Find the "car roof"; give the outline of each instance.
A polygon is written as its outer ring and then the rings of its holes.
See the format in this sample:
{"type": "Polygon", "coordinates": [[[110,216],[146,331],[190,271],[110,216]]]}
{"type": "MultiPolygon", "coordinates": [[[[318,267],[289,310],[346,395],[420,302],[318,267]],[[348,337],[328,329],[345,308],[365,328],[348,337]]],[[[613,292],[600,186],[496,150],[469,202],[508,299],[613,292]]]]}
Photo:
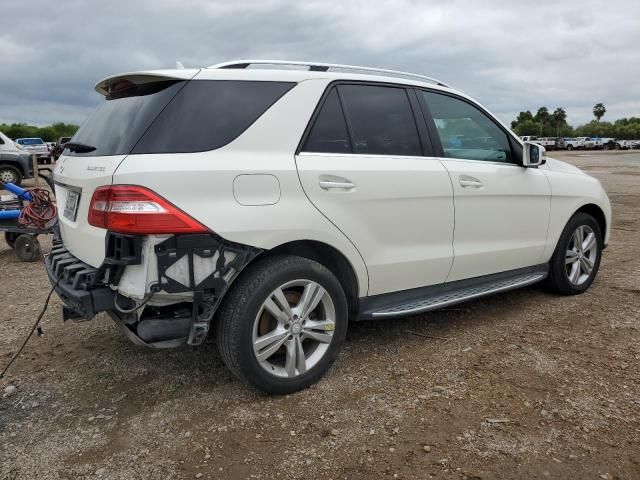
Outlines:
{"type": "Polygon", "coordinates": [[[448,85],[434,78],[414,73],[368,67],[312,62],[282,61],[278,60],[240,60],[213,65],[200,69],[169,69],[128,72],[110,76],[99,81],[95,86],[96,92],[106,96],[109,85],[120,79],[126,79],[136,83],[147,83],[161,78],[170,79],[198,79],[203,76],[208,79],[241,80],[283,81],[300,82],[312,79],[370,81],[431,88],[459,93],[448,85]],[[199,74],[206,71],[206,75],[199,74]]]}

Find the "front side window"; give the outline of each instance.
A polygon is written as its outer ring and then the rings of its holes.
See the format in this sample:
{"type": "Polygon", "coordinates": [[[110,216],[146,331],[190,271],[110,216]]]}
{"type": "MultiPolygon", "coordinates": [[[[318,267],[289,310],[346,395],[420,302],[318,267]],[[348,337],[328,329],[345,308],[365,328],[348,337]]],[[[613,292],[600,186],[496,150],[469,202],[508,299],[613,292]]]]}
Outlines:
{"type": "Polygon", "coordinates": [[[444,152],[444,157],[453,158],[503,162],[507,163],[512,162],[511,146],[507,135],[497,124],[478,108],[462,100],[443,94],[423,91],[422,94],[434,121],[444,152]]]}
{"type": "Polygon", "coordinates": [[[422,156],[422,150],[416,124],[408,97],[405,89],[383,86],[361,85],[340,85],[338,87],[353,138],[353,149],[356,154],[398,155],[415,156],[422,156]]]}

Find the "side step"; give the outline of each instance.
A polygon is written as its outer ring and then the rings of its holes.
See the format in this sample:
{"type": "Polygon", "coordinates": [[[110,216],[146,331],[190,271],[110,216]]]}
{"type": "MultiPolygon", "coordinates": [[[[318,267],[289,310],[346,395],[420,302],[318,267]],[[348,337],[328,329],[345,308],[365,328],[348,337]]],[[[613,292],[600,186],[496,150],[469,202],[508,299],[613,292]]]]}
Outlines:
{"type": "Polygon", "coordinates": [[[464,302],[465,301],[534,284],[546,278],[548,271],[547,265],[471,279],[448,283],[385,295],[380,295],[366,299],[364,307],[360,316],[360,320],[399,317],[418,314],[464,302]]]}

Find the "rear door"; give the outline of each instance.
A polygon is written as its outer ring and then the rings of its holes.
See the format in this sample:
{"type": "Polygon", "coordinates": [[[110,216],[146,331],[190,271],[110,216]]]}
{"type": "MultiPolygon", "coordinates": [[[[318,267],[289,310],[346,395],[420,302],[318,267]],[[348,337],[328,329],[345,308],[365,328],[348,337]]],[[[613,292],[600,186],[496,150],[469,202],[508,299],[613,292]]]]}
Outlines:
{"type": "Polygon", "coordinates": [[[414,92],[398,86],[371,84],[339,84],[330,87],[324,95],[307,131],[296,158],[298,171],[304,190],[314,205],[352,241],[364,259],[369,275],[369,294],[373,295],[440,283],[445,280],[453,260],[452,240],[454,215],[451,183],[447,171],[439,161],[431,156],[432,152],[424,124],[415,123],[419,108],[414,92]]]}
{"type": "Polygon", "coordinates": [[[448,281],[452,281],[512,270],[541,263],[549,224],[551,193],[550,185],[542,170],[522,167],[516,155],[519,146],[499,124],[480,108],[462,97],[425,90],[418,92],[443,164],[449,172],[453,183],[455,208],[454,261],[448,281]]]}

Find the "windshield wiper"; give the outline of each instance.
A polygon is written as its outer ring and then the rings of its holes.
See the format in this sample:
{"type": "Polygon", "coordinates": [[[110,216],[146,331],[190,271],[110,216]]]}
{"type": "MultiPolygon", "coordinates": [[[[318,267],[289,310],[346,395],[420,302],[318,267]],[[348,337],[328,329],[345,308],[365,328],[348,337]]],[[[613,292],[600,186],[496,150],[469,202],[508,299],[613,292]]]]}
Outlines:
{"type": "Polygon", "coordinates": [[[67,149],[75,153],[87,153],[96,150],[96,147],[82,143],[78,142],[67,142],[64,146],[66,150],[67,149]]]}

